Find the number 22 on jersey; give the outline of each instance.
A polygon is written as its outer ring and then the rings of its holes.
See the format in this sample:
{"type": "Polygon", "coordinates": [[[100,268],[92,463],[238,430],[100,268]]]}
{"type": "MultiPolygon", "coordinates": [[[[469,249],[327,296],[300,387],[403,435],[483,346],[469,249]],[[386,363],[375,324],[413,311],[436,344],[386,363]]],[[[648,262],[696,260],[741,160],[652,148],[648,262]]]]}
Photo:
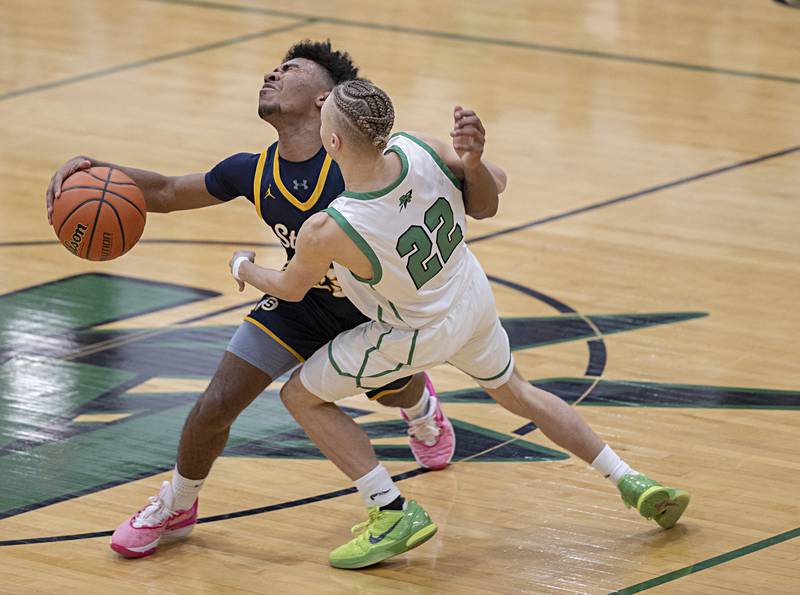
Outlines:
{"type": "Polygon", "coordinates": [[[421,287],[441,271],[458,245],[463,239],[462,227],[454,222],[454,214],[448,201],[443,197],[439,197],[435,203],[424,213],[424,228],[419,225],[410,226],[399,238],[396,245],[397,252],[402,258],[409,256],[406,265],[407,270],[417,289],[421,287]],[[433,241],[432,237],[434,233],[438,254],[433,253],[433,241]]]}

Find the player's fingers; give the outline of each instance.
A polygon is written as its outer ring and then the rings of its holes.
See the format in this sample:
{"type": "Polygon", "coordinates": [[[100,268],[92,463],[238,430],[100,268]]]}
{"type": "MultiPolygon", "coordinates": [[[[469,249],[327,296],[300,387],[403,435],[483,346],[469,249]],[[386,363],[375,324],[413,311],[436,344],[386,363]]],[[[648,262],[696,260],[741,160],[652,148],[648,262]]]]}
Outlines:
{"type": "Polygon", "coordinates": [[[92,166],[91,161],[87,159],[82,159],[78,160],[74,160],[68,164],[68,167],[59,169],[54,176],[54,180],[53,189],[55,198],[59,198],[61,194],[61,188],[64,180],[78,171],[88,169],[92,166]]]}
{"type": "Polygon", "coordinates": [[[455,128],[461,128],[469,126],[472,126],[480,130],[485,133],[482,122],[478,116],[473,113],[472,115],[461,117],[457,122],[455,128]]]}
{"type": "Polygon", "coordinates": [[[468,136],[475,134],[480,134],[480,131],[475,127],[468,127],[464,128],[458,128],[451,130],[450,135],[451,137],[468,136]]]}
{"type": "Polygon", "coordinates": [[[52,224],[53,200],[54,199],[52,189],[53,180],[51,179],[46,190],[46,207],[47,211],[48,223],[52,224]]]}
{"type": "Polygon", "coordinates": [[[245,288],[245,286],[244,282],[240,281],[237,281],[238,285],[238,290],[239,292],[243,292],[245,288]]]}
{"type": "Polygon", "coordinates": [[[468,139],[456,139],[453,144],[455,151],[467,152],[482,151],[482,145],[470,142],[468,139]]]}
{"type": "Polygon", "coordinates": [[[482,143],[485,142],[485,134],[478,129],[474,127],[470,127],[466,128],[452,131],[450,134],[452,138],[468,138],[475,139],[482,143]]]}
{"type": "Polygon", "coordinates": [[[457,152],[461,150],[461,152],[470,150],[471,144],[466,137],[454,137],[453,140],[453,147],[457,152]]]}
{"type": "Polygon", "coordinates": [[[462,136],[453,137],[453,146],[456,151],[469,152],[478,152],[482,153],[484,148],[484,142],[482,137],[462,136]]]}
{"type": "Polygon", "coordinates": [[[471,110],[463,110],[459,111],[456,117],[457,122],[462,123],[466,120],[472,118],[476,118],[475,112],[471,110]]]}
{"type": "Polygon", "coordinates": [[[62,175],[60,171],[55,174],[53,181],[53,189],[54,199],[58,199],[61,194],[61,187],[62,183],[66,176],[62,175]]]}
{"type": "Polygon", "coordinates": [[[455,128],[450,131],[450,136],[454,138],[458,137],[471,136],[478,136],[482,138],[485,138],[485,133],[479,126],[472,125],[456,128],[455,128]]]}
{"type": "Polygon", "coordinates": [[[56,173],[54,177],[54,194],[55,198],[59,198],[61,194],[61,188],[64,180],[70,176],[78,170],[77,164],[70,164],[70,167],[59,169],[56,173]]]}
{"type": "Polygon", "coordinates": [[[466,126],[455,128],[451,131],[451,135],[456,136],[460,135],[479,134],[483,135],[484,133],[480,129],[480,128],[474,125],[466,126]]]}
{"type": "Polygon", "coordinates": [[[64,180],[74,173],[77,169],[72,166],[66,169],[59,169],[56,173],[53,178],[53,186],[54,196],[56,199],[60,197],[61,193],[61,188],[64,180]]]}
{"type": "Polygon", "coordinates": [[[87,169],[91,166],[91,162],[87,160],[82,160],[80,161],[75,161],[72,163],[70,165],[63,174],[62,180],[67,178],[73,174],[81,170],[87,169]]]}
{"type": "Polygon", "coordinates": [[[463,117],[460,121],[459,119],[458,127],[461,128],[468,126],[472,126],[476,128],[481,131],[481,134],[486,134],[486,130],[483,126],[483,123],[479,117],[475,115],[463,117]]]}

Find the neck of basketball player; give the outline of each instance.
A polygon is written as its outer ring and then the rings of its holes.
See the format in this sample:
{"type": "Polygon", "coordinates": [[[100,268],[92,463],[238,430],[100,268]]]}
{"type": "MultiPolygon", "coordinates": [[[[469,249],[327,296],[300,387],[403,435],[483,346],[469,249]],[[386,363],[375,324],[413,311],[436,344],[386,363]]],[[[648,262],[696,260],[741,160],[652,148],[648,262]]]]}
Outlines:
{"type": "Polygon", "coordinates": [[[392,152],[385,154],[378,149],[369,147],[365,149],[353,149],[345,153],[340,153],[335,157],[344,179],[346,189],[353,192],[369,192],[379,190],[391,184],[401,174],[402,164],[396,153],[392,152]]]}
{"type": "Polygon", "coordinates": [[[322,146],[319,132],[320,126],[319,110],[316,110],[316,117],[294,118],[278,118],[270,119],[270,124],[272,124],[278,133],[278,148],[280,157],[289,161],[299,162],[311,159],[319,151],[322,146]]]}

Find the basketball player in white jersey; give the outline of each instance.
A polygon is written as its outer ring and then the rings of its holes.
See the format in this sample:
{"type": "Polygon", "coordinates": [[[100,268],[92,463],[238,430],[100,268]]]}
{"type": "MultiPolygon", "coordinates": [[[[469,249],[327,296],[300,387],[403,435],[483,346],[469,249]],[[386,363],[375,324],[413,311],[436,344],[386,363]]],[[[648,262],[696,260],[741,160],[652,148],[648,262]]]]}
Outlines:
{"type": "Polygon", "coordinates": [[[336,86],[322,108],[321,139],[328,153],[339,165],[347,188],[325,211],[313,216],[301,227],[295,256],[284,272],[255,266],[247,253],[236,253],[230,262],[234,278],[284,300],[300,300],[332,262],[346,295],[371,321],[342,333],[312,355],[281,390],[283,402],[323,453],[353,480],[369,510],[368,520],[353,529],[358,536],[330,553],[330,564],[343,568],[362,568],[413,548],[432,537],[437,527],[417,503],[403,498],[385,468],[379,464],[365,432],[333,403],[337,400],[447,362],[473,377],[497,402],[510,411],[533,421],[551,440],[592,465],[617,486],[626,505],[636,507],[640,514],[667,529],[675,524],[690,501],[687,492],[665,487],[632,469],[596,435],[575,410],[553,394],[531,386],[516,369],[506,334],[500,323],[489,283],[479,263],[464,243],[466,215],[489,216],[497,209],[496,193],[481,193],[483,204],[466,203],[462,185],[492,185],[495,181],[481,160],[485,134],[478,118],[456,107],[453,147],[416,135],[398,133],[389,137],[395,115],[389,96],[367,81],[355,80],[336,86]]]}

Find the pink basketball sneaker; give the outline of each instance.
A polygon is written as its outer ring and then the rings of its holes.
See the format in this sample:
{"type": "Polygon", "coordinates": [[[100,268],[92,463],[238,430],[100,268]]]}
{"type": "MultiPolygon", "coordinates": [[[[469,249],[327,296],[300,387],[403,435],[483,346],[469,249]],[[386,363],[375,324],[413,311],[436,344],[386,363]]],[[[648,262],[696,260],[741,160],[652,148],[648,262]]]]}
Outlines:
{"type": "Polygon", "coordinates": [[[150,504],[118,526],[111,538],[110,548],[125,558],[143,557],[154,553],[161,539],[179,538],[188,536],[196,524],[197,518],[198,500],[187,510],[172,511],[173,494],[170,482],[165,481],[162,485],[158,496],[150,497],[150,504]]]}
{"type": "Polygon", "coordinates": [[[455,434],[450,422],[443,412],[435,390],[429,376],[425,372],[426,386],[431,396],[430,398],[428,414],[410,421],[405,412],[401,409],[402,416],[409,425],[409,444],[416,461],[423,467],[434,470],[443,469],[450,463],[455,451],[455,434]]]}

